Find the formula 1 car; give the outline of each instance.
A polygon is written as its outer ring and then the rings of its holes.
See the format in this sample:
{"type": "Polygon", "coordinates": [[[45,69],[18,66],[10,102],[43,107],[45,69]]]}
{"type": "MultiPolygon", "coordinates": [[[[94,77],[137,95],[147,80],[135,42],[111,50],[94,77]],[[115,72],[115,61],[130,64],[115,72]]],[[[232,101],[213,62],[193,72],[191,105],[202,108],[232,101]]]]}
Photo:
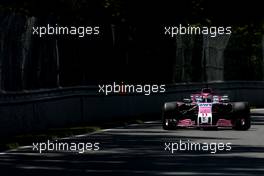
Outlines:
{"type": "Polygon", "coordinates": [[[226,95],[221,96],[216,94],[209,88],[203,88],[201,92],[196,94],[191,94],[190,98],[186,98],[181,102],[166,102],[163,107],[162,117],[162,121],[163,129],[167,130],[176,129],[182,127],[187,127],[208,128],[212,128],[216,129],[219,127],[231,127],[236,130],[248,130],[251,125],[250,114],[250,110],[249,106],[247,102],[230,102],[228,96],[226,95]]]}

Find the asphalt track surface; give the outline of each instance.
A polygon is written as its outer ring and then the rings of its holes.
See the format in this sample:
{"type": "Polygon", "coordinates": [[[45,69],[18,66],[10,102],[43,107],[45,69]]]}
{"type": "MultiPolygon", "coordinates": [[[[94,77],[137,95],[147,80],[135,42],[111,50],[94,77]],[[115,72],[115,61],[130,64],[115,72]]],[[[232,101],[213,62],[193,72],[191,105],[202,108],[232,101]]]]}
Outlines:
{"type": "Polygon", "coordinates": [[[32,146],[27,146],[14,150],[1,153],[0,158],[0,176],[9,175],[32,175],[36,176],[45,175],[64,175],[62,176],[74,175],[78,176],[85,175],[114,175],[118,176],[133,175],[189,175],[231,175],[233,176],[264,175],[264,109],[252,110],[252,128],[248,131],[236,131],[229,129],[210,130],[184,129],[173,131],[166,131],[162,130],[160,122],[149,122],[143,124],[104,130],[96,133],[81,135],[76,137],[60,140],[70,142],[100,142],[100,151],[88,151],[82,154],[67,151],[38,153],[32,150],[32,146]],[[165,143],[173,142],[177,144],[180,140],[201,143],[231,143],[232,150],[228,151],[218,151],[214,154],[209,151],[173,151],[165,150],[165,143]]]}

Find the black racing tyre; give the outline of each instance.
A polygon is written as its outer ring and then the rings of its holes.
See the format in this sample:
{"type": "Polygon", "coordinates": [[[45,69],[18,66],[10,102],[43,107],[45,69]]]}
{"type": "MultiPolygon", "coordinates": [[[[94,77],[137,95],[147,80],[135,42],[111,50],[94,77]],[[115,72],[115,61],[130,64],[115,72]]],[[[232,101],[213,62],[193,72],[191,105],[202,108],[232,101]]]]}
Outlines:
{"type": "Polygon", "coordinates": [[[236,118],[238,119],[234,119],[233,125],[233,129],[237,130],[241,130],[245,131],[249,129],[250,129],[251,125],[251,121],[250,118],[236,118]]]}
{"type": "Polygon", "coordinates": [[[178,107],[177,102],[168,102],[164,104],[162,111],[162,125],[164,130],[169,130],[176,129],[177,125],[177,120],[175,119],[175,115],[176,115],[178,111],[178,107]]]}
{"type": "Polygon", "coordinates": [[[250,114],[250,110],[249,106],[247,102],[234,102],[233,104],[232,102],[233,112],[235,114],[248,114],[248,115],[250,114]]]}
{"type": "Polygon", "coordinates": [[[233,104],[233,129],[238,130],[247,130],[251,127],[250,110],[249,106],[247,102],[236,102],[234,103],[233,104]]]}

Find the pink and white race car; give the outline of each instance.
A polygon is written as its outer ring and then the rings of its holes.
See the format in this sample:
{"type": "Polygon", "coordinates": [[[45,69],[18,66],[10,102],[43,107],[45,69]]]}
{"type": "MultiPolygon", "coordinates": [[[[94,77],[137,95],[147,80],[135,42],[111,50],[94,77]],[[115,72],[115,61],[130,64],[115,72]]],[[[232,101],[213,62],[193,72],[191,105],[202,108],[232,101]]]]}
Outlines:
{"type": "Polygon", "coordinates": [[[212,92],[212,89],[208,88],[203,88],[201,93],[196,94],[192,94],[189,99],[184,99],[183,102],[166,102],[163,107],[162,117],[162,121],[163,129],[167,130],[176,129],[180,127],[189,127],[208,128],[227,127],[231,127],[236,130],[248,130],[251,125],[250,114],[250,110],[249,106],[247,102],[230,102],[227,95],[218,95],[212,92]]]}

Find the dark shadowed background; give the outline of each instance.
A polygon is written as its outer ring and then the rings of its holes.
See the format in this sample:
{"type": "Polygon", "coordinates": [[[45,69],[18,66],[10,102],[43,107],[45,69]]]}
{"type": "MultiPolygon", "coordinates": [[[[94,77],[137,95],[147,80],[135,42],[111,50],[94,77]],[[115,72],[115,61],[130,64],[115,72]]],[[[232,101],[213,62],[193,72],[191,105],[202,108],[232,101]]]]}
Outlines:
{"type": "Polygon", "coordinates": [[[245,1],[241,2],[196,0],[178,1],[168,1],[97,0],[81,1],[76,0],[38,1],[3,0],[0,4],[0,89],[7,91],[15,91],[85,85],[91,85],[116,81],[122,81],[134,83],[164,83],[216,81],[239,80],[263,80],[263,16],[261,12],[261,5],[259,1],[245,1]],[[214,39],[227,43],[219,46],[211,44],[206,49],[206,41],[201,35],[183,36],[181,42],[164,35],[164,26],[169,25],[176,26],[180,24],[186,25],[191,24],[205,26],[232,26],[232,35],[227,39],[214,39]],[[31,35],[33,26],[39,26],[49,24],[70,25],[74,26],[95,25],[100,26],[100,36],[93,36],[84,38],[57,36],[39,37],[31,35]]]}

